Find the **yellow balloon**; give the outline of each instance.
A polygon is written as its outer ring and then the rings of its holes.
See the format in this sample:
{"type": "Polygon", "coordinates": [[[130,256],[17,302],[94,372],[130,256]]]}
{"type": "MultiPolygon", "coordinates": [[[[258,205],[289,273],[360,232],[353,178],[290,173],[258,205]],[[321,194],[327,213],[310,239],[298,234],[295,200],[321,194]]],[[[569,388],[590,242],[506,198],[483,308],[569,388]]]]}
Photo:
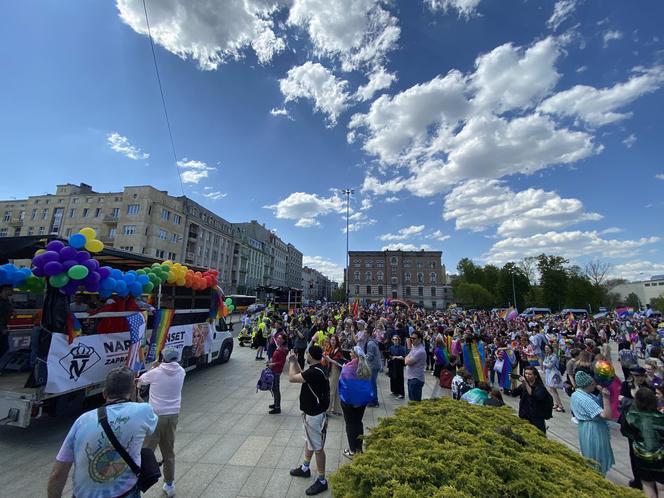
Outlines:
{"type": "Polygon", "coordinates": [[[35,256],[36,256],[45,252],[47,251],[44,249],[39,249],[35,252],[35,256]]]}
{"type": "Polygon", "coordinates": [[[169,260],[167,260],[162,263],[168,266],[173,266],[173,262],[169,260]]]}
{"type": "Polygon", "coordinates": [[[96,232],[93,228],[89,227],[87,227],[82,229],[78,232],[80,233],[86,237],[86,241],[90,241],[96,239],[96,232]]]}
{"type": "Polygon", "coordinates": [[[100,241],[96,239],[91,239],[93,240],[88,240],[85,245],[85,249],[91,253],[96,253],[101,252],[104,248],[104,244],[100,241]]]}
{"type": "Polygon", "coordinates": [[[176,284],[179,286],[184,286],[186,281],[185,282],[185,278],[179,278],[176,280],[176,284]]]}

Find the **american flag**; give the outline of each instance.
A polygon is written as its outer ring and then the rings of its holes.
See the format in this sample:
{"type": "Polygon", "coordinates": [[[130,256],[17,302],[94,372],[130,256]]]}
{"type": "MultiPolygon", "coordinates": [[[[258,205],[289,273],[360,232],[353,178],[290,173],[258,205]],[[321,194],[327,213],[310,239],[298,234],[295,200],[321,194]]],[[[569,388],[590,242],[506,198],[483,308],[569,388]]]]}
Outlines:
{"type": "Polygon", "coordinates": [[[144,313],[136,313],[127,317],[130,331],[130,340],[131,342],[126,361],[126,366],[137,372],[139,372],[145,368],[143,351],[141,346],[145,333],[146,319],[144,313]]]}

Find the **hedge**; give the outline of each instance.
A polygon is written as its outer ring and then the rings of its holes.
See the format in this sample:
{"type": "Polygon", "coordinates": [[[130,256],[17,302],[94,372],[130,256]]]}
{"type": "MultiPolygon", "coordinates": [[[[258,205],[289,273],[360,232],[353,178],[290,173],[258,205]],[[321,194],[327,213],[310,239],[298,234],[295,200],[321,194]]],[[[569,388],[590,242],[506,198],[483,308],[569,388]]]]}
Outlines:
{"type": "Polygon", "coordinates": [[[355,455],[353,462],[343,466],[329,477],[334,497],[414,498],[427,497],[441,498],[556,497],[595,498],[606,497],[643,498],[642,492],[611,483],[592,468],[591,462],[561,444],[547,439],[534,427],[518,418],[509,407],[497,408],[472,405],[446,398],[408,404],[396,410],[394,416],[382,419],[366,438],[365,453],[355,455]]]}

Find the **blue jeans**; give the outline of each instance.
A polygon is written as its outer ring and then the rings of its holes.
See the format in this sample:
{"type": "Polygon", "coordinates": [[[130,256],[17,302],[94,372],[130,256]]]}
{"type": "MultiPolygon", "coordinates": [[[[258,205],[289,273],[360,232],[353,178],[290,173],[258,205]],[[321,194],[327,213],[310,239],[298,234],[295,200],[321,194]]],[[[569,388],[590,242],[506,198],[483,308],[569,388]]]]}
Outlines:
{"type": "Polygon", "coordinates": [[[372,404],[377,404],[378,402],[377,383],[377,379],[380,372],[380,370],[372,370],[371,373],[371,381],[373,397],[371,403],[372,404]]]}
{"type": "Polygon", "coordinates": [[[408,397],[410,401],[421,401],[422,397],[422,389],[425,382],[415,378],[411,378],[413,379],[408,379],[407,383],[408,389],[408,397]]]}

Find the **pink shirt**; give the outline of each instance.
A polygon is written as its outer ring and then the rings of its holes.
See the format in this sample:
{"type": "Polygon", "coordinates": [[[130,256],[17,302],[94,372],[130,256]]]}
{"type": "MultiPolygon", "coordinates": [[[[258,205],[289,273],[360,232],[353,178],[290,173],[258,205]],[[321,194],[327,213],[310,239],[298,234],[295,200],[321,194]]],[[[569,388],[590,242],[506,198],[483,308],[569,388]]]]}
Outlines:
{"type": "Polygon", "coordinates": [[[139,377],[139,384],[150,384],[149,402],[154,411],[157,415],[171,415],[178,414],[180,410],[181,400],[181,392],[186,372],[177,362],[170,362],[168,363],[161,363],[159,366],[148,371],[139,377]]]}

